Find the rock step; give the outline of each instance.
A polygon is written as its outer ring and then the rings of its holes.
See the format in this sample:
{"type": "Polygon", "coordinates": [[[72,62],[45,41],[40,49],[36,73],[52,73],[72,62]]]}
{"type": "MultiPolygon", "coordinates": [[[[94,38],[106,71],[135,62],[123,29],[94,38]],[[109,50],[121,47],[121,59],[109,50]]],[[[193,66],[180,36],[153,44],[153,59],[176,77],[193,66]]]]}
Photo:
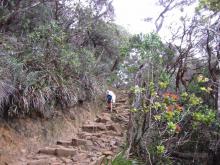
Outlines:
{"type": "Polygon", "coordinates": [[[130,109],[130,106],[128,106],[125,104],[120,104],[122,105],[118,105],[112,108],[114,109],[114,108],[122,110],[125,109],[130,109]]]}
{"type": "Polygon", "coordinates": [[[129,122],[129,118],[123,116],[117,115],[119,116],[113,116],[111,117],[112,121],[117,122],[121,122],[125,123],[125,125],[129,122]]]}
{"type": "Polygon", "coordinates": [[[128,101],[127,97],[123,97],[119,98],[116,98],[116,103],[124,103],[128,101]]]}
{"type": "Polygon", "coordinates": [[[105,131],[96,133],[90,134],[87,133],[89,132],[80,132],[82,133],[78,134],[79,138],[82,138],[87,140],[91,140],[93,143],[93,145],[95,141],[98,141],[103,138],[108,138],[112,139],[113,138],[115,139],[117,137],[122,137],[123,135],[123,133],[122,132],[118,133],[114,131],[105,131]]]}
{"type": "Polygon", "coordinates": [[[81,139],[73,138],[72,141],[72,145],[75,146],[83,145],[86,146],[90,146],[94,144],[91,142],[92,141],[81,139]]]}
{"type": "Polygon", "coordinates": [[[88,158],[88,153],[84,152],[85,153],[80,153],[76,155],[73,157],[72,158],[73,162],[77,162],[79,160],[84,160],[88,158]]]}
{"type": "Polygon", "coordinates": [[[82,126],[82,130],[86,132],[90,132],[105,131],[107,129],[105,125],[101,124],[96,123],[98,124],[96,124],[92,123],[94,124],[90,123],[92,124],[86,124],[82,126]]]}
{"type": "Polygon", "coordinates": [[[127,99],[120,99],[115,102],[122,103],[123,103],[127,101],[127,99]]]}
{"type": "Polygon", "coordinates": [[[57,143],[57,145],[68,146],[72,146],[72,142],[70,141],[57,141],[56,145],[57,143]]]}
{"type": "Polygon", "coordinates": [[[103,113],[101,114],[96,116],[96,120],[94,121],[102,123],[106,123],[111,121],[111,115],[108,113],[103,113]]]}
{"type": "Polygon", "coordinates": [[[109,130],[113,131],[117,133],[121,133],[121,129],[119,124],[109,124],[111,125],[106,125],[107,130],[109,130]]]}
{"type": "Polygon", "coordinates": [[[30,161],[26,164],[29,165],[47,165],[51,163],[50,161],[46,160],[34,160],[30,161]]]}
{"type": "Polygon", "coordinates": [[[106,131],[108,130],[105,131],[93,133],[87,132],[81,132],[77,134],[79,138],[86,139],[86,140],[90,140],[94,138],[95,138],[97,139],[107,135],[111,137],[112,136],[121,136],[121,133],[117,133],[113,131],[106,131]]]}
{"type": "Polygon", "coordinates": [[[57,145],[68,146],[77,146],[84,145],[85,147],[85,145],[89,146],[92,145],[92,142],[88,140],[81,139],[75,138],[73,138],[72,141],[57,141],[56,145],[57,143],[57,145]]]}
{"type": "Polygon", "coordinates": [[[105,135],[116,137],[122,137],[123,135],[123,133],[122,132],[118,133],[113,131],[107,131],[103,132],[105,135]]]}
{"type": "Polygon", "coordinates": [[[22,162],[22,165],[61,165],[63,164],[68,165],[72,165],[73,163],[74,162],[70,159],[65,159],[65,161],[63,157],[61,161],[61,159],[58,159],[54,157],[49,159],[45,160],[47,159],[37,160],[31,160],[27,162],[24,164],[22,162]]]}
{"type": "Polygon", "coordinates": [[[60,157],[66,157],[75,155],[77,152],[77,150],[76,149],[64,148],[42,148],[44,149],[40,149],[38,152],[39,154],[43,154],[52,155],[60,157]]]}
{"type": "Polygon", "coordinates": [[[117,102],[112,105],[114,106],[119,106],[124,104],[120,103],[117,102]]]}
{"type": "Polygon", "coordinates": [[[115,124],[113,123],[107,124],[109,123],[105,124],[93,122],[89,122],[91,123],[88,123],[82,126],[82,130],[86,132],[90,132],[90,133],[98,131],[113,130],[111,131],[119,132],[120,130],[120,125],[116,123],[115,124]]]}
{"type": "Polygon", "coordinates": [[[120,114],[124,113],[124,115],[129,115],[129,112],[124,110],[120,108],[117,108],[113,109],[113,112],[117,113],[115,114],[120,114]]]}

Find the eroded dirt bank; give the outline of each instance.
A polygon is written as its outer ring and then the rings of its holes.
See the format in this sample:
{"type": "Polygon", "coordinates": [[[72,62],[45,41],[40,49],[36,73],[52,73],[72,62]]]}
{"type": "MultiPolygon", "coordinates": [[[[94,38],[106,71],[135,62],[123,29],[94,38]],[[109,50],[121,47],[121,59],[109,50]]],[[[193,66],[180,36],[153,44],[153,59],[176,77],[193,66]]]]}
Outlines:
{"type": "Polygon", "coordinates": [[[65,112],[57,111],[53,118],[47,119],[40,119],[39,117],[35,118],[23,118],[10,120],[6,123],[5,121],[1,121],[0,124],[0,165],[11,164],[17,164],[21,161],[25,159],[25,155],[35,152],[39,148],[46,145],[50,145],[55,143],[59,139],[71,137],[75,135],[79,130],[80,126],[82,125],[85,120],[91,119],[91,120],[95,118],[96,114],[98,114],[104,107],[102,102],[97,102],[93,103],[83,103],[83,105],[75,106],[77,107],[72,108],[65,112]]]}

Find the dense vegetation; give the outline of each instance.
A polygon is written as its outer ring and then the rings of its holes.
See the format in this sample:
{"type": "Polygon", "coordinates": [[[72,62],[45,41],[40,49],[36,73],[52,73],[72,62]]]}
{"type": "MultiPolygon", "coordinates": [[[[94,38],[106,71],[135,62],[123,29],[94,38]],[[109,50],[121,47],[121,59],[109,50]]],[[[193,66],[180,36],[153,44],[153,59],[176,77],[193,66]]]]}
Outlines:
{"type": "Polygon", "coordinates": [[[1,75],[0,80],[0,92],[1,114],[5,119],[9,116],[32,114],[34,112],[42,116],[49,116],[53,112],[54,108],[58,106],[64,109],[69,106],[75,105],[79,100],[84,100],[93,99],[97,93],[100,93],[100,88],[103,84],[101,80],[116,69],[120,60],[119,52],[120,48],[126,40],[126,32],[121,28],[112,22],[114,11],[111,2],[107,0],[101,1],[91,0],[84,3],[76,1],[67,0],[57,1],[45,1],[5,0],[1,2],[0,11],[0,50],[0,69],[1,75]]]}
{"type": "MultiPolygon", "coordinates": [[[[171,42],[163,43],[158,35],[159,34],[141,35],[134,36],[130,41],[129,48],[126,49],[128,54],[134,52],[140,56],[140,63],[136,68],[134,72],[134,84],[131,89],[132,97],[132,106],[129,126],[128,139],[128,152],[138,157],[147,164],[219,164],[219,133],[220,129],[219,116],[220,97],[219,78],[219,26],[219,1],[200,1],[200,3],[193,18],[183,17],[180,19],[182,24],[172,37],[171,42]]],[[[188,1],[160,1],[160,4],[166,8],[168,13],[169,6],[181,7],[188,1]]],[[[162,26],[163,20],[160,27],[156,26],[158,33],[162,26]]]]}
{"type": "MultiPolygon", "coordinates": [[[[147,164],[218,164],[220,153],[219,139],[220,123],[220,69],[219,65],[220,55],[220,2],[216,0],[202,0],[198,2],[194,0],[158,0],[158,4],[164,9],[155,22],[155,31],[148,34],[130,35],[123,28],[113,23],[114,11],[111,0],[88,0],[83,2],[72,0],[46,0],[42,1],[38,0],[29,1],[21,0],[2,0],[0,4],[0,110],[1,117],[6,119],[10,117],[37,114],[43,117],[53,115],[55,108],[64,110],[80,101],[94,99],[97,94],[101,93],[106,81],[119,87],[129,86],[132,106],[130,117],[127,141],[128,147],[124,155],[136,157],[147,164]],[[159,36],[165,20],[165,14],[175,9],[182,11],[186,7],[197,3],[194,16],[181,16],[178,27],[172,27],[171,39],[166,42],[159,36]]],[[[133,161],[127,160],[120,154],[111,164],[132,164],[133,161]]]]}

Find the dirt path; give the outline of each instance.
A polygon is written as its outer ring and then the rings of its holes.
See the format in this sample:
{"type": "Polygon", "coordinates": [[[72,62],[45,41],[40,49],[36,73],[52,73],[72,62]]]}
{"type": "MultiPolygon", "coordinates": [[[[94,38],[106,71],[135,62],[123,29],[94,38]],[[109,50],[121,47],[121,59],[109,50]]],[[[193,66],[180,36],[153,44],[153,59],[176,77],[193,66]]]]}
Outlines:
{"type": "Polygon", "coordinates": [[[80,129],[79,133],[75,135],[72,139],[65,139],[58,141],[54,145],[39,149],[35,154],[31,154],[26,157],[24,161],[18,164],[25,165],[80,165],[101,165],[104,158],[110,159],[120,150],[120,146],[124,144],[126,134],[128,119],[128,111],[129,107],[128,102],[128,97],[126,93],[122,92],[118,97],[115,104],[114,111],[111,113],[103,110],[103,112],[98,115],[94,121],[85,121],[84,125],[80,129]]]}

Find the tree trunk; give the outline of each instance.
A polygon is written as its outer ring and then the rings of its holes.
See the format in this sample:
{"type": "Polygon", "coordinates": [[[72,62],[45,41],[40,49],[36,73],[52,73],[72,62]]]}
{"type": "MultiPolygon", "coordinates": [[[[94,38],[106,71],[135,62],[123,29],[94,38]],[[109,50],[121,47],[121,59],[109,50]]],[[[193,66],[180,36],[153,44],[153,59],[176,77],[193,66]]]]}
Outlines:
{"type": "MultiPolygon", "coordinates": [[[[148,122],[150,112],[145,112],[145,113],[141,111],[143,109],[143,105],[145,101],[145,95],[148,93],[139,92],[135,92],[134,95],[132,106],[133,107],[138,111],[130,114],[129,122],[128,129],[129,127],[127,139],[129,145],[127,151],[127,157],[129,156],[129,152],[141,158],[146,159],[145,156],[148,155],[147,152],[145,143],[145,139],[143,139],[143,135],[149,127],[149,120],[148,122]]],[[[135,84],[134,84],[136,88],[146,88],[146,81],[149,81],[150,74],[148,73],[150,72],[148,64],[144,64],[137,73],[135,77],[135,84]]]]}
{"type": "Polygon", "coordinates": [[[217,118],[219,122],[220,120],[220,77],[218,77],[217,82],[218,85],[217,86],[218,91],[217,89],[218,92],[217,97],[217,118]]]}

